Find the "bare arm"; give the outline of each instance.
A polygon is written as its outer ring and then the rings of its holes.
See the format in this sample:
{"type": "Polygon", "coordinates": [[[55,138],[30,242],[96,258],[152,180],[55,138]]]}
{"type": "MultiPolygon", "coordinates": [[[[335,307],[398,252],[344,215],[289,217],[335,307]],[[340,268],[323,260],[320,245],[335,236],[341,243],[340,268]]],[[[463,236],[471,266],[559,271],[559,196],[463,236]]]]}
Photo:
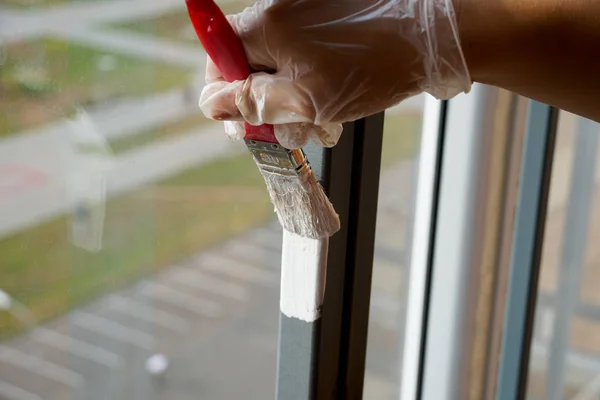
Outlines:
{"type": "Polygon", "coordinates": [[[463,50],[474,81],[501,87],[600,122],[600,1],[590,0],[455,0],[463,50]]]}

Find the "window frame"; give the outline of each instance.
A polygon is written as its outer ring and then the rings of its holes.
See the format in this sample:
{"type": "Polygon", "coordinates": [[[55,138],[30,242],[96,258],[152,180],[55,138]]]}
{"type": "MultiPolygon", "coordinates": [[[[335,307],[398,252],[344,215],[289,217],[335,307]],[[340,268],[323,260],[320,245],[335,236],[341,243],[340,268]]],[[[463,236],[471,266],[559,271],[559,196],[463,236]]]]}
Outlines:
{"type": "Polygon", "coordinates": [[[529,110],[521,173],[518,205],[515,218],[515,228],[513,238],[513,246],[507,291],[507,298],[503,328],[501,357],[499,366],[496,398],[502,400],[524,399],[526,393],[530,350],[537,293],[547,207],[557,126],[557,110],[539,102],[531,101],[529,110]]]}
{"type": "Polygon", "coordinates": [[[404,338],[401,363],[400,392],[400,399],[417,399],[420,391],[423,371],[423,363],[425,348],[426,325],[428,305],[430,295],[433,253],[433,242],[439,198],[443,142],[447,112],[448,102],[437,100],[431,96],[427,96],[423,116],[423,128],[419,158],[416,202],[413,237],[409,273],[409,280],[407,298],[405,331],[401,334],[404,338]]]}
{"type": "MultiPolygon", "coordinates": [[[[334,204],[342,222],[342,229],[330,239],[327,263],[327,282],[322,317],[312,324],[280,315],[277,386],[276,399],[331,399],[362,398],[363,393],[372,273],[384,119],[384,112],[346,125],[340,141],[333,149],[324,149],[309,145],[304,149],[318,178],[334,204]]],[[[418,159],[414,225],[409,227],[412,238],[410,245],[411,257],[407,299],[406,333],[401,334],[405,351],[401,352],[402,373],[400,377],[402,399],[420,398],[424,368],[426,325],[429,302],[435,228],[439,197],[442,160],[448,101],[440,101],[430,96],[426,96],[423,118],[424,122],[418,159]]]]}
{"type": "MultiPolygon", "coordinates": [[[[498,136],[497,130],[487,128],[500,116],[494,115],[499,89],[475,84],[472,93],[445,102],[426,97],[418,174],[408,287],[406,325],[403,333],[402,372],[400,379],[400,400],[421,400],[458,399],[467,394],[503,400],[523,399],[526,395],[530,353],[547,208],[557,126],[558,110],[550,106],[512,94],[507,132],[513,132],[498,142],[490,132],[498,136]],[[473,290],[473,282],[455,277],[448,285],[448,275],[442,273],[450,257],[458,275],[468,278],[476,261],[471,255],[478,245],[470,229],[480,229],[471,214],[501,187],[503,197],[497,213],[507,215],[495,221],[492,228],[499,239],[495,242],[496,260],[488,272],[494,274],[493,293],[487,300],[488,307],[486,357],[477,365],[485,371],[477,374],[476,390],[467,376],[472,378],[473,363],[467,369],[463,359],[473,351],[468,342],[468,330],[474,327],[463,318],[454,318],[455,312],[463,312],[472,323],[475,311],[466,307],[470,297],[461,294],[461,290],[473,290]],[[499,142],[502,146],[504,159],[494,165],[482,153],[488,154],[499,142]],[[502,180],[502,185],[491,189],[485,181],[495,177],[502,180]],[[452,201],[461,208],[459,216],[451,221],[452,201]],[[462,224],[461,233],[452,238],[450,226],[462,224]],[[500,166],[510,171],[494,176],[489,171],[500,166]],[[441,329],[449,320],[453,326],[449,333],[441,329]],[[458,184],[458,194],[449,191],[458,184]],[[526,105],[517,113],[518,104],[526,105]]],[[[309,146],[305,149],[316,173],[340,215],[343,229],[331,239],[328,255],[325,301],[322,318],[310,324],[281,315],[277,389],[277,399],[331,399],[362,398],[363,391],[381,154],[384,118],[383,113],[346,125],[340,143],[333,150],[309,146]]],[[[577,206],[570,205],[571,213],[577,212],[577,206]]]]}
{"type": "Polygon", "coordinates": [[[423,356],[417,393],[402,398],[436,400],[445,399],[484,398],[490,384],[487,368],[494,355],[492,346],[495,321],[496,282],[506,260],[505,253],[510,250],[505,239],[511,227],[509,215],[516,196],[518,182],[513,176],[520,163],[514,163],[514,154],[520,154],[518,126],[522,123],[518,116],[518,95],[490,86],[475,84],[470,93],[457,96],[448,102],[445,118],[440,170],[439,198],[436,213],[435,231],[429,245],[432,253],[430,287],[428,295],[424,333],[423,356]]]}
{"type": "Polygon", "coordinates": [[[382,147],[384,113],[380,113],[345,125],[343,135],[335,148],[325,149],[309,145],[304,149],[315,173],[331,200],[340,217],[342,229],[330,239],[328,250],[325,298],[321,318],[310,323],[280,315],[277,386],[276,399],[300,399],[361,398],[363,392],[372,272],[382,147]]]}

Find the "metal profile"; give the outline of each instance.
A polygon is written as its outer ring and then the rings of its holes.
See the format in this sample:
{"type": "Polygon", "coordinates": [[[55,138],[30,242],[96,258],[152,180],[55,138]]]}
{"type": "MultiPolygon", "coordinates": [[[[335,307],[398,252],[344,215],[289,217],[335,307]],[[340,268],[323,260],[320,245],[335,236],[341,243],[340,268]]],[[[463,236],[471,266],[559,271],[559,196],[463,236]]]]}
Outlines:
{"type": "Polygon", "coordinates": [[[543,242],[547,203],[555,142],[557,117],[557,110],[538,102],[532,101],[529,110],[520,181],[519,199],[515,221],[510,272],[507,291],[507,302],[504,321],[504,331],[502,341],[502,349],[496,395],[497,400],[512,400],[524,398],[526,387],[531,337],[542,246],[543,242]]]}
{"type": "Polygon", "coordinates": [[[324,149],[309,145],[304,149],[313,169],[340,216],[342,229],[330,239],[327,266],[327,282],[322,317],[313,323],[309,323],[281,315],[280,324],[277,387],[277,400],[336,399],[361,398],[363,389],[371,280],[373,261],[379,178],[380,171],[384,113],[382,113],[345,125],[340,142],[333,149],[324,149]]]}

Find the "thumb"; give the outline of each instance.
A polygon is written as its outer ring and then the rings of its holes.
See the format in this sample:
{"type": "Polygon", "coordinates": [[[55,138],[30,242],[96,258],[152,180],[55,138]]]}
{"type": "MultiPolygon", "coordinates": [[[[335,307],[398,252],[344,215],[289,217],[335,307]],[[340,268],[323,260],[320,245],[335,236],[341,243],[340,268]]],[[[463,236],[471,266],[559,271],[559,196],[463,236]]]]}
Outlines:
{"type": "Polygon", "coordinates": [[[314,123],[316,112],[312,101],[307,91],[282,74],[253,73],[246,80],[227,83],[222,81],[209,84],[203,90],[199,101],[199,105],[203,113],[208,117],[214,119],[227,119],[238,120],[243,119],[253,125],[269,124],[306,123],[314,123]]]}

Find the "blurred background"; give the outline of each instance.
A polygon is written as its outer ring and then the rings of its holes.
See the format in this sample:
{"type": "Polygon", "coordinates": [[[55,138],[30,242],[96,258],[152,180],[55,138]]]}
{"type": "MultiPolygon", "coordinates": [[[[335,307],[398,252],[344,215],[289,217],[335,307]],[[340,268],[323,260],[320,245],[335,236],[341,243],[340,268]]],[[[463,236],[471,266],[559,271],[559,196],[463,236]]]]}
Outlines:
{"type": "MultiPolygon", "coordinates": [[[[206,120],[196,106],[203,83],[205,56],[189,22],[183,0],[0,0],[0,400],[124,399],[271,399],[275,394],[279,308],[279,276],[281,233],[262,179],[244,145],[227,141],[221,124],[206,120]]],[[[413,98],[386,113],[383,162],[365,392],[367,399],[397,398],[406,288],[423,98],[413,98]]],[[[252,2],[222,0],[218,2],[226,13],[237,13],[252,2]]]]}
{"type": "MultiPolygon", "coordinates": [[[[182,0],[0,0],[0,400],[266,399],[274,397],[278,338],[281,233],[262,179],[243,144],[227,141],[221,124],[206,119],[197,108],[206,57],[193,32],[182,0]]],[[[597,399],[600,392],[600,222],[598,143],[599,125],[561,111],[554,162],[531,358],[528,399],[597,399]]],[[[423,97],[416,97],[386,112],[365,382],[365,399],[399,399],[402,349],[422,117],[423,97]]],[[[252,3],[248,0],[218,1],[225,13],[236,13],[252,3]]]]}
{"type": "Polygon", "coordinates": [[[598,141],[600,137],[600,124],[560,110],[552,171],[543,249],[530,359],[527,398],[533,400],[545,399],[554,400],[566,399],[583,400],[593,400],[600,398],[600,190],[600,170],[598,141]]]}

